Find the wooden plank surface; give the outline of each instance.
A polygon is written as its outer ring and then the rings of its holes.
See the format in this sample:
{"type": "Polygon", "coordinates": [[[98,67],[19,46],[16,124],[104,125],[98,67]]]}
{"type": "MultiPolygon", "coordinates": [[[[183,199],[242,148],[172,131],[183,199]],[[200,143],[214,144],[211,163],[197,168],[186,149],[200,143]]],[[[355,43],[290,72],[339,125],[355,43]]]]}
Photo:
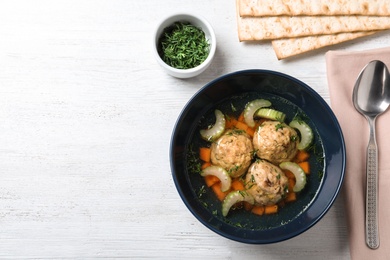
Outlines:
{"type": "MultiPolygon", "coordinates": [[[[189,98],[206,83],[223,74],[249,68],[261,68],[281,71],[296,77],[310,85],[329,102],[325,67],[324,50],[292,60],[283,62],[277,60],[270,45],[266,43],[247,44],[239,43],[236,28],[234,1],[189,1],[159,0],[141,1],[108,0],[104,1],[27,1],[0,1],[0,259],[106,258],[147,259],[317,259],[350,259],[342,196],[318,224],[300,236],[282,243],[270,245],[246,245],[222,238],[200,224],[185,207],[174,186],[170,172],[168,151],[171,133],[177,117],[189,98]],[[159,67],[152,54],[152,34],[158,22],[168,14],[184,10],[200,13],[208,19],[214,27],[218,40],[217,54],[212,67],[199,77],[187,80],[178,80],[167,75],[159,67]]],[[[385,46],[389,40],[389,34],[338,47],[349,49],[359,49],[385,46]]]]}

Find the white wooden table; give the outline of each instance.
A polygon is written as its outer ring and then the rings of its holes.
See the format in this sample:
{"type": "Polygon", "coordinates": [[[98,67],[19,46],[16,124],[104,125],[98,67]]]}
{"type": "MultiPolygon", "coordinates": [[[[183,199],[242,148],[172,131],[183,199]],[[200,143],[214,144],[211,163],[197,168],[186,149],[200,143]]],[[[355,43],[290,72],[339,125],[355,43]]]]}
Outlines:
{"type": "MultiPolygon", "coordinates": [[[[300,236],[281,243],[269,245],[246,245],[220,237],[202,225],[191,215],[178,195],[171,176],[168,153],[172,130],[179,113],[191,96],[205,84],[218,76],[241,69],[260,68],[280,71],[298,78],[311,86],[329,102],[324,55],[329,48],[286,61],[278,61],[269,43],[244,44],[238,41],[235,17],[235,0],[214,0],[183,1],[166,0],[133,1],[117,0],[93,1],[67,0],[0,1],[0,259],[35,258],[43,259],[62,258],[196,259],[250,259],[350,259],[342,194],[326,216],[315,226],[300,236]],[[200,76],[189,80],[179,80],[164,73],[155,61],[152,52],[152,34],[158,22],[167,15],[179,11],[193,11],[206,17],[214,27],[218,40],[217,54],[212,66],[200,76]]],[[[333,47],[339,49],[366,49],[386,46],[390,39],[389,33],[333,47]]]]}

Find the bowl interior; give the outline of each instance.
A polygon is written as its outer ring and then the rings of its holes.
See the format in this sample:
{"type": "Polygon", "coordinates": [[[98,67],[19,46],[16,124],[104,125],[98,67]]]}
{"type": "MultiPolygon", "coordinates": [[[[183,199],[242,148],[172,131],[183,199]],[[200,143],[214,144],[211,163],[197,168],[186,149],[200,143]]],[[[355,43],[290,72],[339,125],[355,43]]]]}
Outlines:
{"type": "Polygon", "coordinates": [[[249,70],[229,74],[211,82],[201,89],[186,105],[178,119],[171,139],[171,166],[174,182],[181,197],[185,204],[197,219],[210,229],[219,234],[233,240],[248,243],[262,244],[276,242],[291,238],[305,231],[319,221],[332,205],[338,193],[343,181],[345,165],[345,149],[342,133],[334,114],[324,100],[313,90],[303,83],[287,75],[275,72],[262,70],[249,70]],[[221,204],[209,188],[205,187],[202,177],[198,174],[191,172],[191,164],[197,155],[198,147],[204,145],[199,137],[199,130],[206,127],[212,120],[212,112],[217,108],[225,112],[234,110],[241,111],[247,102],[256,98],[265,98],[270,100],[275,108],[286,112],[287,117],[286,121],[290,121],[296,113],[303,113],[311,120],[307,121],[315,131],[315,144],[316,156],[311,156],[311,173],[308,177],[308,185],[298,196],[297,201],[284,205],[276,215],[269,215],[257,216],[244,210],[236,210],[224,218],[221,213],[221,204]]]}

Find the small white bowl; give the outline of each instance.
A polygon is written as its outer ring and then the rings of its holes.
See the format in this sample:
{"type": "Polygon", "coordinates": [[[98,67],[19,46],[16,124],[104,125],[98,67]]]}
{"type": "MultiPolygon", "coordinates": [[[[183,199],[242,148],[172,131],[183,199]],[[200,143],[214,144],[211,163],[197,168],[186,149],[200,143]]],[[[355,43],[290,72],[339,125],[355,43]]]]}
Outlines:
{"type": "Polygon", "coordinates": [[[216,39],[214,31],[212,27],[206,19],[198,15],[194,15],[186,13],[178,13],[170,16],[166,18],[160,23],[155,31],[154,36],[154,55],[157,61],[164,70],[170,75],[177,78],[189,78],[194,77],[202,73],[211,63],[213,59],[216,49],[216,39]],[[178,69],[170,66],[163,61],[158,52],[158,46],[160,38],[165,28],[166,28],[179,21],[180,22],[188,22],[193,25],[202,29],[205,34],[206,39],[209,41],[210,46],[210,50],[208,56],[205,61],[196,67],[189,69],[178,69]]]}

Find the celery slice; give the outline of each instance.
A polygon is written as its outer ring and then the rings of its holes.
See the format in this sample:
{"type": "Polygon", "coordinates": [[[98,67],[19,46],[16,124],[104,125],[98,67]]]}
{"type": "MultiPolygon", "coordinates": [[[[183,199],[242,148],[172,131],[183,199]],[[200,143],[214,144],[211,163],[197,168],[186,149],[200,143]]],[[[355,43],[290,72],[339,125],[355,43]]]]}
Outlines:
{"type": "Polygon", "coordinates": [[[219,110],[216,109],[214,113],[215,113],[216,121],[214,125],[210,128],[208,129],[204,129],[200,130],[200,134],[203,139],[210,142],[214,141],[220,137],[223,133],[225,131],[225,127],[226,121],[224,114],[219,110]]]}
{"type": "Polygon", "coordinates": [[[255,125],[254,116],[255,112],[261,108],[271,106],[271,102],[267,100],[263,99],[257,99],[248,103],[245,108],[243,113],[245,123],[250,127],[254,127],[255,125]]]}
{"type": "Polygon", "coordinates": [[[233,205],[239,202],[241,202],[245,201],[251,204],[254,204],[254,198],[249,194],[245,191],[232,191],[226,196],[222,204],[222,214],[223,216],[227,216],[228,213],[233,205]]]}
{"type": "Polygon", "coordinates": [[[300,150],[304,150],[308,148],[312,142],[314,137],[313,132],[309,125],[303,121],[301,120],[294,120],[290,122],[289,126],[294,128],[298,130],[299,131],[301,136],[300,141],[297,146],[298,149],[300,150]]]}
{"type": "Polygon", "coordinates": [[[213,175],[217,177],[221,182],[221,191],[224,192],[230,189],[231,185],[231,178],[227,171],[223,168],[219,166],[215,166],[213,165],[204,169],[200,174],[204,177],[209,175],[213,175]]]}
{"type": "Polygon", "coordinates": [[[294,175],[296,180],[295,187],[294,185],[293,190],[294,192],[298,192],[300,191],[305,187],[306,183],[306,175],[302,168],[296,163],[292,162],[283,162],[278,166],[282,169],[291,171],[294,175]]]}
{"type": "Polygon", "coordinates": [[[274,109],[268,108],[262,108],[258,110],[257,110],[255,114],[255,118],[259,117],[282,122],[284,121],[286,116],[285,113],[282,112],[274,109]]]}

